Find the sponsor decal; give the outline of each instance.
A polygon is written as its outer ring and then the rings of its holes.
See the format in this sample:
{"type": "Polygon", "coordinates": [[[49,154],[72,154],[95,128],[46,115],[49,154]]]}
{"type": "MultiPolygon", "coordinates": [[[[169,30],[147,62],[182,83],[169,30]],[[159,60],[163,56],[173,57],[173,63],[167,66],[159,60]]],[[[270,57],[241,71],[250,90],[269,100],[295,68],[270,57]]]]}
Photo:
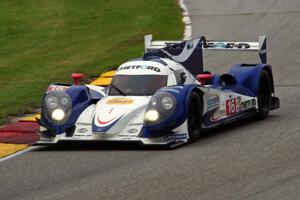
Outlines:
{"type": "Polygon", "coordinates": [[[104,134],[106,133],[106,131],[113,127],[123,116],[125,114],[120,114],[118,115],[105,120],[102,118],[103,119],[99,118],[102,117],[99,115],[94,118],[94,122],[92,127],[92,131],[95,132],[100,132],[104,134]]]}
{"type": "Polygon", "coordinates": [[[217,111],[213,113],[210,117],[210,121],[214,122],[217,121],[225,116],[225,111],[223,110],[218,110],[220,109],[216,110],[217,111]]]}
{"type": "Polygon", "coordinates": [[[216,42],[218,43],[214,43],[213,42],[212,47],[217,48],[226,48],[226,44],[228,43],[222,42],[216,42]]]}
{"type": "Polygon", "coordinates": [[[73,138],[78,139],[83,139],[87,138],[92,137],[92,135],[78,134],[75,135],[74,133],[73,138]]]}
{"type": "Polygon", "coordinates": [[[76,123],[76,125],[91,125],[91,123],[87,123],[80,122],[76,123]]]}
{"type": "Polygon", "coordinates": [[[167,136],[167,139],[170,140],[180,140],[187,139],[187,134],[175,134],[167,136]]]}
{"type": "Polygon", "coordinates": [[[235,42],[236,43],[232,42],[209,42],[204,46],[207,48],[217,48],[234,49],[248,49],[250,48],[250,44],[243,42],[239,42],[241,43],[235,42]]]}
{"type": "Polygon", "coordinates": [[[119,117],[116,117],[109,120],[105,121],[100,120],[100,118],[97,119],[97,120],[100,125],[104,125],[109,123],[113,121],[119,117]]]}
{"type": "Polygon", "coordinates": [[[112,109],[107,113],[111,114],[114,108],[110,108],[112,109]]]}
{"type": "Polygon", "coordinates": [[[117,136],[122,137],[122,140],[130,140],[136,138],[136,136],[133,136],[129,134],[120,134],[117,136]]]}
{"type": "Polygon", "coordinates": [[[79,130],[78,128],[78,133],[84,133],[88,132],[88,129],[86,128],[80,128],[79,130]]]}
{"type": "Polygon", "coordinates": [[[216,95],[208,97],[207,103],[208,109],[212,108],[218,105],[219,105],[219,97],[216,95]]]}
{"type": "Polygon", "coordinates": [[[70,87],[68,86],[54,85],[50,85],[47,90],[47,92],[56,91],[64,91],[68,89],[70,87]]]}
{"type": "Polygon", "coordinates": [[[256,100],[254,99],[250,100],[248,100],[241,103],[241,111],[248,110],[246,109],[252,108],[256,106],[256,100]]]}
{"type": "Polygon", "coordinates": [[[123,105],[127,104],[131,104],[135,101],[133,99],[129,98],[112,98],[114,99],[108,99],[110,100],[106,101],[106,104],[110,105],[115,104],[123,105]]]}
{"type": "Polygon", "coordinates": [[[189,41],[187,41],[187,48],[188,50],[193,48],[194,46],[193,42],[189,41]]]}
{"type": "Polygon", "coordinates": [[[236,113],[240,111],[241,98],[242,97],[238,96],[235,98],[231,98],[226,100],[226,113],[227,115],[231,115],[236,113]]]}
{"type": "Polygon", "coordinates": [[[130,129],[126,132],[129,133],[135,133],[139,130],[137,129],[130,129]]]}
{"type": "Polygon", "coordinates": [[[131,65],[133,66],[128,66],[120,67],[115,71],[128,70],[140,69],[151,70],[157,72],[158,72],[162,71],[158,68],[153,66],[141,65],[131,65]]]}
{"type": "Polygon", "coordinates": [[[142,126],[144,124],[142,123],[130,123],[129,126],[142,126]]]}

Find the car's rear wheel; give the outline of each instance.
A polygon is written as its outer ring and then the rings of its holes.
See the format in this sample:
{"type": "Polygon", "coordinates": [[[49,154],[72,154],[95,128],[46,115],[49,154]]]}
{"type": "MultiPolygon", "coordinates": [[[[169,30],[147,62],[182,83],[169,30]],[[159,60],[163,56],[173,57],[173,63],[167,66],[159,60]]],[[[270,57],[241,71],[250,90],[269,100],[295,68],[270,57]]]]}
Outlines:
{"type": "Polygon", "coordinates": [[[198,137],[200,133],[202,125],[202,102],[199,96],[196,92],[193,91],[191,94],[189,101],[187,116],[187,121],[189,140],[190,142],[194,142],[198,137]]]}
{"type": "Polygon", "coordinates": [[[260,76],[258,92],[257,96],[258,100],[258,113],[257,115],[258,119],[264,119],[268,116],[270,108],[271,102],[271,94],[272,96],[271,87],[271,79],[268,73],[264,70],[263,70],[260,76]]]}

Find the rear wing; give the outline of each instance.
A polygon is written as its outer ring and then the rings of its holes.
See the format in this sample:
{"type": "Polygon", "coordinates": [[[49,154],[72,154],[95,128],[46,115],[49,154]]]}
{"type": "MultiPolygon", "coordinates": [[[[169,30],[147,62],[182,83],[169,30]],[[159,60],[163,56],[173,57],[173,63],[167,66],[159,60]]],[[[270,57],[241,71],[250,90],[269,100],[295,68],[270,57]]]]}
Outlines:
{"type": "Polygon", "coordinates": [[[264,36],[259,36],[259,38],[258,42],[246,42],[226,41],[222,41],[206,40],[203,44],[203,48],[209,50],[223,50],[242,51],[257,51],[259,52],[259,56],[262,63],[265,64],[267,63],[267,50],[266,35],[262,35],[264,36]]]}
{"type": "Polygon", "coordinates": [[[144,37],[145,53],[144,57],[151,56],[156,56],[167,57],[181,63],[195,75],[197,73],[203,71],[203,57],[202,50],[213,50],[236,51],[258,51],[260,59],[263,64],[267,64],[267,49],[266,36],[260,36],[258,42],[243,42],[231,41],[211,40],[206,40],[205,36],[189,40],[175,41],[153,41],[152,35],[147,35],[144,37]],[[193,64],[198,66],[190,66],[188,60],[194,60],[193,64]],[[199,67],[199,69],[195,70],[195,67],[199,67]],[[198,60],[196,65],[195,61],[198,60]],[[183,63],[183,61],[187,62],[187,63],[183,63]]]}

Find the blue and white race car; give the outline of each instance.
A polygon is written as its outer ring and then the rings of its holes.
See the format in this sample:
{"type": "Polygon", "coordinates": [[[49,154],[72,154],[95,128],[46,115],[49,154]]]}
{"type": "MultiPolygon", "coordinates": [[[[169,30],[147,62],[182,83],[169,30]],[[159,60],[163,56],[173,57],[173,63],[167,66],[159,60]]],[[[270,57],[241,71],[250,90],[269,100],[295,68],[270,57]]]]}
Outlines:
{"type": "Polygon", "coordinates": [[[90,85],[77,85],[55,84],[50,85],[43,98],[42,113],[40,123],[40,133],[41,139],[37,144],[52,144],[62,141],[135,141],[147,145],[164,145],[172,147],[196,140],[199,134],[204,130],[254,115],[260,119],[266,118],[271,110],[279,108],[279,98],[275,97],[272,70],[271,66],[266,63],[266,36],[261,36],[259,42],[244,42],[210,41],[202,37],[186,41],[152,41],[152,36],[148,34],[145,38],[145,55],[141,58],[128,61],[118,67],[108,90],[98,86],[90,85]],[[209,72],[203,72],[203,57],[202,53],[207,50],[258,51],[263,64],[239,64],[232,66],[227,74],[213,74],[209,72]]]}

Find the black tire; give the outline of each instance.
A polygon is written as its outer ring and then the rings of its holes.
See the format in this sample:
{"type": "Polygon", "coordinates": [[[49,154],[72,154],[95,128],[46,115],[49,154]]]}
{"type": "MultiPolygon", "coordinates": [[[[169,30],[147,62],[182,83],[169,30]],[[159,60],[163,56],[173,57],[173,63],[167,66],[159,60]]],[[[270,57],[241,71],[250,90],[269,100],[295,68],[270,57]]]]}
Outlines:
{"type": "Polygon", "coordinates": [[[200,133],[202,125],[202,101],[198,94],[197,93],[193,91],[191,94],[189,101],[188,107],[187,118],[188,133],[189,137],[189,141],[192,142],[196,141],[200,133]]]}
{"type": "Polygon", "coordinates": [[[263,70],[260,76],[259,85],[257,96],[258,100],[258,111],[257,118],[261,120],[266,118],[266,116],[267,118],[269,113],[271,102],[271,94],[272,96],[271,87],[271,79],[269,74],[267,71],[263,70]]]}

